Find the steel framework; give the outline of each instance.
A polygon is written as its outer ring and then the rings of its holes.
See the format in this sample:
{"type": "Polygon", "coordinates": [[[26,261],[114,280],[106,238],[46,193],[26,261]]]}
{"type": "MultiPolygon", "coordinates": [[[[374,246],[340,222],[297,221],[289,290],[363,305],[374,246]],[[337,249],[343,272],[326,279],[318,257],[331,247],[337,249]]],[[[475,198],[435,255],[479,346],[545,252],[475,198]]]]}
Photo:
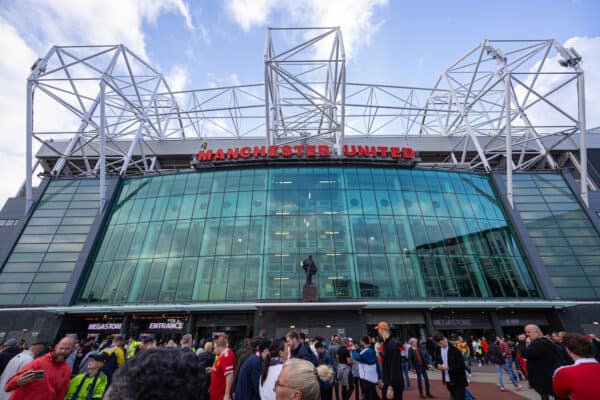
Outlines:
{"type": "Polygon", "coordinates": [[[27,147],[26,202],[28,211],[32,204],[32,181],[37,169],[50,176],[98,176],[100,180],[100,202],[104,207],[106,175],[141,175],[164,171],[151,143],[162,140],[194,138],[264,136],[267,144],[302,142],[330,144],[340,155],[345,135],[387,136],[407,144],[416,136],[459,137],[459,145],[447,151],[445,162],[460,168],[488,171],[503,169],[507,175],[507,196],[512,205],[512,172],[537,168],[556,169],[568,162],[578,170],[581,178],[581,196],[586,205],[588,188],[596,189],[587,176],[584,75],[579,54],[573,49],[566,49],[554,40],[485,40],[461,57],[442,73],[432,88],[355,83],[347,83],[343,38],[339,28],[268,29],[265,53],[265,83],[174,92],[160,73],[124,46],[54,46],[45,57],[37,60],[27,81],[27,147]],[[568,139],[579,148],[579,156],[570,153],[566,160],[556,160],[550,151],[568,139]],[[34,140],[56,155],[57,162],[46,166],[43,159],[33,162],[34,140]],[[566,97],[571,104],[562,105],[566,97]],[[53,117],[45,116],[49,109],[53,117]],[[543,140],[550,136],[558,140],[543,140]]]}

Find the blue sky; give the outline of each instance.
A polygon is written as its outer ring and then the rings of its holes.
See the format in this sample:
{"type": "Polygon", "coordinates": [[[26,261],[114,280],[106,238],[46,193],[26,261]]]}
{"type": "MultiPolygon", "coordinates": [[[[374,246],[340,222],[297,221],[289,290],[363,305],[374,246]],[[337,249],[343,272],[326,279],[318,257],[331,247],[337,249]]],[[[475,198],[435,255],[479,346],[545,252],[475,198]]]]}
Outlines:
{"type": "MultiPolygon", "coordinates": [[[[373,31],[369,41],[360,41],[348,65],[348,81],[375,81],[371,77],[378,76],[378,83],[432,85],[441,71],[455,59],[484,39],[503,39],[526,38],[539,39],[554,38],[562,43],[574,36],[600,36],[600,28],[597,22],[600,15],[600,3],[595,1],[504,1],[500,2],[478,1],[391,1],[386,4],[372,6],[373,15],[370,21],[373,31]]],[[[263,22],[252,24],[247,32],[232,16],[225,4],[204,2],[190,4],[191,19],[206,30],[206,36],[185,29],[180,15],[164,14],[153,24],[148,24],[145,29],[150,57],[168,71],[167,61],[189,66],[191,86],[204,87],[216,79],[226,80],[234,73],[242,83],[262,81],[264,44],[267,26],[297,26],[286,7],[275,8],[263,22]]],[[[343,25],[346,21],[341,20],[344,30],[355,29],[343,25]]],[[[302,18],[299,22],[303,24],[309,18],[302,18]]]]}
{"type": "Polygon", "coordinates": [[[600,2],[592,0],[554,1],[459,1],[349,0],[237,0],[215,1],[153,0],[0,0],[0,90],[0,169],[16,171],[0,183],[0,204],[17,190],[24,178],[25,82],[30,65],[54,44],[110,44],[123,43],[161,70],[175,89],[185,89],[262,81],[265,36],[267,26],[341,26],[349,59],[347,63],[347,81],[426,86],[431,86],[446,66],[485,39],[527,38],[538,39],[555,38],[558,42],[573,45],[583,53],[586,78],[589,126],[600,125],[600,93],[600,2]]]}

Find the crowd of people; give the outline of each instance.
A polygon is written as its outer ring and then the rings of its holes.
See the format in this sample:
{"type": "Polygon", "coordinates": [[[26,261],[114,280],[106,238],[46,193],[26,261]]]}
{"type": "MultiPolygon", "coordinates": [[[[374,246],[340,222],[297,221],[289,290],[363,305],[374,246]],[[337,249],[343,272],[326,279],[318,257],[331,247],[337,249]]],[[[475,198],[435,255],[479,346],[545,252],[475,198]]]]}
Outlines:
{"type": "Polygon", "coordinates": [[[521,380],[528,379],[530,387],[537,392],[542,400],[583,400],[600,399],[600,387],[593,378],[600,376],[600,339],[561,331],[546,337],[536,325],[527,325],[523,333],[514,340],[498,336],[493,340],[479,338],[466,341],[462,337],[450,338],[439,332],[428,338],[399,341],[392,336],[389,325],[384,320],[375,326],[377,337],[362,336],[356,343],[351,338],[335,335],[327,339],[320,337],[307,338],[302,332],[290,331],[285,337],[272,340],[263,332],[259,336],[246,339],[238,349],[234,349],[226,334],[201,343],[197,348],[191,335],[187,334],[177,343],[172,340],[159,344],[150,336],[125,341],[121,335],[110,336],[100,344],[91,337],[78,342],[74,336],[66,336],[51,348],[41,340],[28,346],[13,339],[6,340],[0,352],[0,400],[43,400],[138,399],[283,400],[294,399],[314,400],[385,399],[403,399],[403,391],[411,389],[409,369],[416,374],[420,398],[449,398],[453,400],[475,399],[468,389],[474,359],[479,367],[489,363],[496,366],[499,390],[504,392],[503,373],[507,374],[516,391],[522,390],[521,380]],[[432,393],[428,374],[433,370],[438,370],[448,393],[432,393]]]}

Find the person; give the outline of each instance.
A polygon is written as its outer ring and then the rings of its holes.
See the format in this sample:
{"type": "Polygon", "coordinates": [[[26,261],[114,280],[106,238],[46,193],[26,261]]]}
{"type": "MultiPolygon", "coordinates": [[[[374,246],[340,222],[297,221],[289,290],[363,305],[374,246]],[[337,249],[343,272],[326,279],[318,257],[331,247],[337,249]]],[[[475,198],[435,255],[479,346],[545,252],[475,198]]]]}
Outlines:
{"type": "Polygon", "coordinates": [[[465,360],[466,367],[468,374],[472,374],[470,356],[470,352],[468,344],[464,341],[462,336],[458,336],[456,347],[460,350],[464,360],[465,360]]]}
{"type": "Polygon", "coordinates": [[[402,344],[401,351],[402,367],[404,374],[404,380],[406,387],[405,385],[406,390],[410,390],[411,387],[410,382],[409,374],[410,364],[408,360],[408,351],[410,347],[410,343],[406,342],[402,344]]]}
{"type": "Polygon", "coordinates": [[[512,368],[512,356],[509,347],[502,337],[498,336],[495,342],[489,347],[490,361],[495,365],[497,374],[498,384],[501,391],[506,391],[503,380],[503,369],[507,374],[511,382],[515,387],[515,391],[522,391],[523,389],[519,383],[516,374],[512,368]]]}
{"type": "Polygon", "coordinates": [[[116,335],[112,337],[112,343],[103,349],[102,352],[108,355],[108,360],[104,364],[102,371],[106,374],[106,375],[110,384],[115,370],[123,365],[125,361],[125,352],[123,348],[124,342],[124,338],[120,335],[116,335]]]}
{"type": "Polygon", "coordinates": [[[319,400],[321,382],[333,382],[333,373],[330,368],[324,365],[315,367],[314,364],[306,360],[297,358],[291,358],[284,363],[281,371],[275,383],[275,400],[287,400],[291,399],[298,400],[319,400]]]}
{"type": "Polygon", "coordinates": [[[298,358],[306,360],[313,363],[314,367],[318,365],[317,359],[310,349],[306,345],[300,338],[300,335],[296,332],[292,330],[287,333],[286,337],[286,341],[289,347],[290,353],[291,358],[298,358]]]}
{"type": "Polygon", "coordinates": [[[18,341],[13,338],[7,340],[4,344],[5,348],[0,354],[0,374],[2,374],[6,366],[12,358],[19,354],[21,351],[18,346],[18,341]]]}
{"type": "Polygon", "coordinates": [[[220,335],[215,342],[215,354],[217,358],[213,367],[209,367],[207,371],[211,374],[210,387],[210,400],[230,400],[233,389],[232,383],[233,381],[233,374],[236,369],[236,360],[233,351],[227,347],[228,343],[226,338],[220,335]]]}
{"type": "MultiPolygon", "coordinates": [[[[209,368],[213,366],[215,362],[215,354],[213,351],[213,342],[207,341],[204,345],[203,351],[199,354],[197,356],[203,372],[206,375],[207,368],[209,368]]],[[[200,390],[208,399],[209,387],[209,379],[205,379],[200,390]]]]}
{"type": "Polygon", "coordinates": [[[141,338],[141,343],[138,349],[139,349],[136,353],[140,351],[151,349],[157,347],[155,339],[151,336],[145,336],[141,338]]]}
{"type": "Polygon", "coordinates": [[[438,369],[442,371],[442,381],[450,392],[452,400],[460,400],[465,399],[466,393],[466,388],[468,385],[466,374],[466,368],[462,354],[457,348],[449,344],[448,340],[441,332],[437,332],[434,336],[434,340],[438,345],[434,358],[434,366],[438,369]]]}
{"type": "Polygon", "coordinates": [[[285,341],[276,338],[271,345],[268,353],[263,356],[261,372],[259,393],[261,400],[275,400],[275,383],[279,376],[287,355],[285,341]]]}
{"type": "Polygon", "coordinates": [[[178,347],[176,342],[172,339],[168,340],[165,346],[167,348],[176,348],[178,347]]]}
{"type": "Polygon", "coordinates": [[[516,356],[518,360],[519,366],[519,368],[525,379],[528,377],[527,363],[525,359],[523,357],[519,349],[521,348],[525,348],[526,344],[526,337],[524,333],[522,333],[517,336],[516,351],[516,356]]]}
{"type": "Polygon", "coordinates": [[[563,342],[563,338],[566,333],[565,331],[560,331],[556,332],[552,332],[550,338],[552,342],[556,345],[559,351],[559,355],[562,365],[569,365],[573,364],[573,360],[569,356],[566,350],[565,346],[563,342]]]}
{"type": "Polygon", "coordinates": [[[105,352],[91,356],[88,361],[87,372],[79,374],[72,378],[69,384],[65,400],[79,400],[102,399],[108,385],[108,379],[105,373],[101,371],[102,368],[109,358],[105,352]]]}
{"type": "Polygon", "coordinates": [[[164,348],[151,348],[138,353],[115,372],[112,382],[105,394],[105,400],[159,400],[166,399],[189,400],[207,400],[207,398],[200,390],[204,380],[205,376],[197,357],[192,352],[176,348],[172,349],[164,348]]]}
{"type": "Polygon", "coordinates": [[[140,347],[142,343],[141,341],[130,338],[129,340],[129,344],[128,344],[126,357],[129,359],[133,357],[139,350],[139,346],[140,347]]]}
{"type": "Polygon", "coordinates": [[[600,399],[600,386],[597,380],[600,376],[600,363],[593,358],[592,343],[583,336],[575,333],[566,333],[561,338],[568,355],[574,362],[574,364],[559,367],[555,372],[553,378],[553,391],[557,397],[574,400],[581,400],[600,399]]]}
{"type": "Polygon", "coordinates": [[[348,400],[351,396],[354,390],[354,381],[351,368],[352,362],[351,354],[348,348],[349,342],[348,338],[344,337],[340,346],[338,349],[338,364],[337,379],[341,387],[341,392],[342,400],[348,400]]]}
{"type": "Polygon", "coordinates": [[[335,395],[335,400],[339,400],[339,383],[337,379],[338,363],[338,351],[341,343],[339,335],[336,334],[331,337],[331,343],[328,350],[331,356],[333,364],[334,378],[333,387],[333,391],[335,395]]]}
{"type": "Polygon", "coordinates": [[[370,338],[367,336],[362,336],[360,342],[363,350],[356,349],[352,350],[352,356],[354,360],[358,365],[360,383],[362,387],[362,392],[365,400],[374,400],[378,398],[376,391],[376,385],[379,379],[377,357],[374,349],[370,344],[370,338]]]}
{"type": "Polygon", "coordinates": [[[527,338],[525,345],[519,345],[519,350],[522,356],[527,362],[528,378],[530,386],[541,396],[542,400],[548,400],[553,395],[552,386],[552,377],[555,370],[561,366],[559,351],[554,343],[553,343],[545,336],[537,325],[530,324],[525,327],[525,334],[527,338]]]}
{"type": "Polygon", "coordinates": [[[251,340],[250,355],[239,369],[240,371],[236,383],[234,394],[234,400],[260,400],[260,395],[259,390],[260,378],[262,370],[262,362],[263,358],[269,350],[270,342],[269,340],[256,337],[251,340]]]}
{"type": "Polygon", "coordinates": [[[0,377],[0,400],[8,400],[11,393],[5,391],[4,388],[9,379],[13,377],[22,367],[42,354],[46,349],[47,343],[42,340],[38,340],[27,349],[18,354],[9,361],[0,377]]]}
{"type": "Polygon", "coordinates": [[[83,360],[87,357],[84,357],[89,353],[94,350],[93,347],[94,339],[91,337],[86,337],[80,344],[77,351],[73,365],[72,372],[75,376],[80,370],[83,360]]]}
{"type": "Polygon", "coordinates": [[[410,365],[414,369],[417,376],[417,382],[418,386],[419,394],[421,398],[435,398],[435,396],[431,394],[429,380],[428,376],[426,358],[423,351],[419,348],[417,338],[410,338],[409,343],[411,347],[409,348],[408,353],[408,357],[410,365]],[[422,382],[424,379],[425,385],[425,389],[426,395],[423,394],[422,382]]]}
{"type": "Polygon", "coordinates": [[[399,343],[391,337],[389,324],[385,321],[381,321],[374,327],[378,334],[383,339],[382,366],[382,377],[381,381],[382,395],[384,399],[402,400],[404,385],[402,363],[399,343]]]}
{"type": "Polygon", "coordinates": [[[481,340],[480,345],[482,352],[482,356],[483,364],[486,365],[489,363],[489,344],[486,337],[482,337],[481,340]]]}
{"type": "Polygon", "coordinates": [[[53,350],[42,357],[37,358],[22,367],[19,372],[9,379],[4,388],[8,392],[13,392],[10,398],[12,400],[63,400],[67,391],[71,374],[71,369],[66,360],[75,348],[75,339],[69,335],[60,340],[53,350]]]}
{"type": "Polygon", "coordinates": [[[236,387],[238,375],[245,362],[252,353],[251,349],[252,347],[252,338],[244,338],[243,345],[238,348],[235,352],[236,365],[237,367],[233,375],[232,387],[234,388],[236,387]]]}
{"type": "MultiPolygon", "coordinates": [[[[317,353],[318,363],[320,365],[324,365],[330,368],[333,376],[333,361],[329,352],[324,346],[323,342],[324,338],[321,338],[313,344],[317,353]]],[[[330,382],[320,382],[320,388],[321,400],[332,400],[333,396],[333,378],[330,382]]]]}
{"type": "Polygon", "coordinates": [[[187,349],[185,350],[193,351],[192,346],[193,348],[193,338],[191,334],[184,334],[180,342],[180,345],[182,349],[187,349]]]}

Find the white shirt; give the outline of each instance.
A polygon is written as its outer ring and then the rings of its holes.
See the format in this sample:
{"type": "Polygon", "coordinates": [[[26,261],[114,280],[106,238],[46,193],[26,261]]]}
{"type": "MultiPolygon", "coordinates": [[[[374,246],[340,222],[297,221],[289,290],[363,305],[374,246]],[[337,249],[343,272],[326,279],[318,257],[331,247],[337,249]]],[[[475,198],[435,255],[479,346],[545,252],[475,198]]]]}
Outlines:
{"type": "Polygon", "coordinates": [[[284,364],[276,364],[269,366],[266,378],[264,384],[260,384],[259,390],[260,398],[262,400],[275,400],[275,391],[274,393],[275,382],[278,378],[284,364]]]}
{"type": "MultiPolygon", "coordinates": [[[[441,350],[441,357],[444,365],[448,366],[448,351],[449,347],[439,349],[441,350]]],[[[448,372],[449,371],[443,371],[443,374],[444,382],[450,382],[450,378],[448,372]]]]}
{"type": "Polygon", "coordinates": [[[12,358],[6,366],[5,369],[0,377],[0,400],[8,400],[12,393],[13,392],[5,392],[4,388],[9,379],[13,377],[24,365],[28,363],[34,359],[34,355],[30,350],[25,350],[12,358]]]}

